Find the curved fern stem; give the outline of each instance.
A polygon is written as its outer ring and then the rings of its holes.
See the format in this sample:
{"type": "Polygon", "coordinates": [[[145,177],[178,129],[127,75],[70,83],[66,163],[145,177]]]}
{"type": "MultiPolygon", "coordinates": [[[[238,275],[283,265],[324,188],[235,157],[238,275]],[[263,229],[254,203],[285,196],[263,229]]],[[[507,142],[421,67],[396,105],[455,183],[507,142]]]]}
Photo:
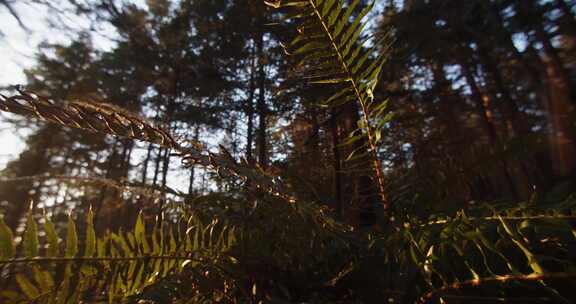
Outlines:
{"type": "MultiPolygon", "coordinates": [[[[502,219],[505,220],[519,221],[528,220],[543,220],[547,219],[560,220],[576,220],[576,215],[568,215],[560,214],[558,215],[539,215],[517,216],[504,216],[474,217],[469,217],[465,219],[468,221],[498,221],[502,219]]],[[[442,219],[441,220],[429,221],[418,226],[422,227],[433,225],[441,225],[449,223],[457,219],[442,219]]]]}
{"type": "Polygon", "coordinates": [[[550,273],[538,274],[534,273],[526,275],[508,275],[474,279],[455,283],[443,286],[427,293],[419,299],[418,303],[424,304],[430,301],[440,293],[445,293],[447,292],[461,289],[465,287],[477,286],[488,283],[500,283],[500,284],[513,281],[539,281],[549,279],[576,279],[576,273],[567,273],[563,272],[561,273],[550,273]]]}
{"type": "Polygon", "coordinates": [[[44,257],[22,258],[17,258],[6,260],[0,260],[0,265],[18,264],[37,263],[58,263],[81,262],[124,262],[128,261],[151,260],[188,260],[196,262],[201,262],[203,261],[186,256],[157,255],[152,255],[148,256],[143,256],[121,257],[44,257]]]}

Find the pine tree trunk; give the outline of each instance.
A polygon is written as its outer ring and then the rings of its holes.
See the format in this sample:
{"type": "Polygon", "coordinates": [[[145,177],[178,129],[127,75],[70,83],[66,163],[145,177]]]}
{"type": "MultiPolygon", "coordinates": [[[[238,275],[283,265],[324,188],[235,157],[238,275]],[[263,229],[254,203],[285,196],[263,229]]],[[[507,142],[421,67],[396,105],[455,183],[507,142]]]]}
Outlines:
{"type": "MultiPolygon", "coordinates": [[[[379,198],[378,191],[378,186],[375,181],[369,153],[367,146],[366,140],[363,136],[361,139],[340,148],[340,154],[342,161],[342,204],[350,207],[351,213],[346,215],[346,218],[350,220],[355,224],[359,226],[370,226],[376,223],[378,217],[377,206],[382,203],[379,198]],[[364,155],[360,158],[352,160],[345,160],[355,151],[355,156],[364,155]]],[[[339,134],[345,140],[347,136],[357,129],[357,123],[360,119],[358,107],[356,103],[348,102],[335,109],[338,125],[339,134]]]]}
{"type": "Polygon", "coordinates": [[[167,177],[169,169],[170,158],[170,149],[165,149],[164,155],[162,157],[163,162],[162,173],[162,179],[161,183],[162,187],[166,187],[167,183],[167,177]]]}
{"type": "Polygon", "coordinates": [[[498,101],[506,124],[506,128],[507,132],[511,138],[525,134],[528,130],[521,120],[519,111],[516,102],[512,97],[500,73],[496,64],[486,48],[479,43],[478,51],[478,55],[487,77],[493,85],[492,99],[498,101]]]}
{"type": "Polygon", "coordinates": [[[146,157],[143,164],[143,168],[141,180],[142,184],[145,184],[147,180],[147,178],[148,168],[152,152],[153,146],[154,145],[150,144],[148,146],[146,157]]]}
{"type": "Polygon", "coordinates": [[[252,54],[251,63],[250,77],[249,90],[249,95],[247,100],[245,109],[248,120],[247,123],[246,148],[246,158],[249,164],[254,164],[253,151],[254,115],[254,99],[256,87],[255,86],[256,61],[254,49],[253,47],[251,54],[252,54]]]}
{"type": "MultiPolygon", "coordinates": [[[[456,143],[448,145],[447,153],[452,154],[456,151],[461,151],[462,147],[459,143],[462,139],[462,123],[459,118],[460,110],[458,105],[462,103],[451,87],[451,83],[446,76],[443,62],[430,62],[430,69],[432,73],[432,78],[434,82],[433,87],[434,94],[440,99],[439,106],[439,116],[443,131],[442,136],[456,143]]],[[[449,161],[445,162],[444,166],[448,168],[447,172],[451,173],[449,182],[453,183],[450,188],[445,190],[450,192],[449,196],[453,198],[458,198],[462,200],[469,200],[471,197],[471,189],[464,181],[465,179],[461,177],[463,166],[459,158],[451,157],[449,161]]]]}
{"type": "Polygon", "coordinates": [[[481,118],[484,129],[489,139],[490,144],[494,145],[498,142],[498,137],[497,132],[492,120],[492,115],[489,108],[489,104],[485,102],[476,81],[468,64],[462,61],[460,63],[463,73],[471,91],[471,97],[475,104],[478,113],[481,118]]]}
{"type": "Polygon", "coordinates": [[[157,185],[159,175],[160,171],[160,166],[162,158],[162,154],[164,150],[163,148],[159,148],[157,151],[157,153],[155,161],[155,169],[153,178],[152,185],[157,185]]]}
{"type": "Polygon", "coordinates": [[[259,154],[258,159],[259,164],[262,168],[266,168],[268,164],[267,145],[267,111],[265,91],[266,79],[265,71],[264,69],[265,65],[264,42],[264,35],[261,31],[257,40],[258,56],[259,60],[258,67],[258,80],[259,94],[257,104],[257,109],[259,117],[258,142],[258,150],[259,154]]]}
{"type": "Polygon", "coordinates": [[[338,128],[335,111],[333,110],[331,114],[330,121],[330,130],[332,138],[332,151],[334,159],[333,162],[333,170],[335,194],[335,208],[336,214],[339,219],[342,219],[344,215],[343,212],[342,189],[342,171],[341,164],[340,147],[339,149],[340,144],[338,128]]]}
{"type": "MultiPolygon", "coordinates": [[[[194,193],[195,173],[195,165],[192,165],[192,167],[190,169],[189,185],[188,189],[188,193],[189,195],[193,195],[194,193]]],[[[194,132],[194,139],[197,143],[199,139],[199,129],[200,129],[198,125],[196,125],[194,132]]]]}
{"type": "MultiPolygon", "coordinates": [[[[483,99],[480,90],[468,64],[461,60],[461,67],[467,82],[470,87],[473,101],[475,102],[478,114],[481,118],[485,131],[489,139],[489,150],[492,155],[494,153],[494,149],[498,144],[499,139],[488,108],[483,99]]],[[[498,158],[501,165],[504,176],[509,188],[510,193],[516,196],[516,186],[510,172],[510,166],[506,158],[503,156],[498,158]]]]}
{"type": "MultiPolygon", "coordinates": [[[[573,173],[576,167],[576,150],[574,137],[576,104],[576,100],[571,100],[572,92],[568,75],[564,67],[557,51],[552,44],[551,40],[540,21],[534,24],[535,35],[538,41],[542,44],[545,58],[541,62],[544,64],[546,76],[546,82],[548,89],[548,105],[551,128],[550,140],[552,147],[552,153],[554,161],[554,170],[556,175],[562,177],[567,176],[573,173]]],[[[536,11],[534,4],[526,3],[532,11],[536,11]]],[[[538,15],[538,21],[543,20],[543,16],[538,15]]]]}

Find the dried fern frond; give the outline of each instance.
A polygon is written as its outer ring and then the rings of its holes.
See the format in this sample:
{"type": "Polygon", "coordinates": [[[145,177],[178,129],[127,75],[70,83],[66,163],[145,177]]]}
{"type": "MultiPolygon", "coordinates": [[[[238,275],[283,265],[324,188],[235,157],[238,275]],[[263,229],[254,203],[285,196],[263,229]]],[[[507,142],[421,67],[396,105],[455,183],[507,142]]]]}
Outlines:
{"type": "Polygon", "coordinates": [[[123,192],[127,192],[149,198],[153,199],[158,198],[158,193],[170,194],[182,198],[186,198],[187,194],[167,186],[148,185],[137,182],[124,181],[120,182],[106,178],[99,177],[55,175],[45,174],[41,174],[39,175],[14,177],[8,178],[0,178],[0,183],[15,183],[27,181],[37,181],[56,180],[76,185],[103,186],[109,187],[123,192]]]}
{"type": "Polygon", "coordinates": [[[279,180],[274,179],[262,170],[249,164],[245,161],[238,163],[222,146],[219,154],[201,150],[195,145],[185,147],[179,144],[170,133],[142,118],[118,107],[106,104],[100,104],[75,101],[59,104],[52,101],[47,98],[34,93],[18,89],[19,94],[11,96],[0,95],[0,110],[45,120],[64,126],[100,133],[140,140],[156,144],[174,150],[175,154],[181,157],[183,166],[188,167],[195,165],[200,165],[216,171],[221,178],[240,180],[244,182],[249,180],[252,188],[257,191],[264,192],[290,203],[294,203],[295,199],[284,186],[282,186],[279,180]]]}
{"type": "Polygon", "coordinates": [[[125,110],[120,110],[118,107],[101,103],[100,104],[78,101],[74,101],[62,104],[57,104],[49,99],[34,93],[18,90],[19,94],[9,97],[0,94],[0,110],[28,116],[32,116],[62,125],[94,132],[136,139],[157,144],[169,148],[174,148],[178,146],[175,140],[167,132],[147,121],[125,110]]]}

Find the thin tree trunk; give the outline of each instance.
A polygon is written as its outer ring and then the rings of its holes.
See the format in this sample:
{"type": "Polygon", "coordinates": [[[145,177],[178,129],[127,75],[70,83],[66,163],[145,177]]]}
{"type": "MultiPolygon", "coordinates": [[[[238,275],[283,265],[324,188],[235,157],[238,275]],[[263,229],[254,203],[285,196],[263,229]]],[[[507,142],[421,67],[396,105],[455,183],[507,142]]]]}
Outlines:
{"type": "MultiPolygon", "coordinates": [[[[101,216],[99,216],[101,211],[104,206],[105,201],[107,197],[111,191],[109,187],[105,186],[101,190],[94,211],[94,226],[98,228],[99,226],[106,227],[108,223],[101,224],[100,220],[101,216]]],[[[118,155],[117,150],[117,146],[120,141],[117,137],[112,146],[112,152],[108,158],[106,165],[106,169],[104,177],[109,179],[113,174],[115,163],[115,159],[116,161],[118,155]]]]}
{"type": "Polygon", "coordinates": [[[493,100],[500,100],[501,109],[506,123],[506,128],[510,137],[515,137],[526,133],[527,131],[521,120],[516,102],[511,96],[499,71],[497,66],[485,47],[479,45],[478,50],[478,54],[481,62],[494,87],[493,100]],[[497,97],[501,95],[501,99],[497,97]]]}
{"type": "MultiPolygon", "coordinates": [[[[194,190],[195,174],[195,165],[192,165],[191,169],[190,167],[190,176],[189,181],[188,194],[190,195],[194,194],[194,190]]],[[[194,140],[197,142],[199,139],[199,127],[200,126],[196,125],[194,133],[194,140]]]]}
{"type": "MultiPolygon", "coordinates": [[[[443,136],[450,139],[451,141],[460,142],[463,137],[460,131],[462,128],[462,123],[460,119],[460,113],[459,104],[461,104],[461,100],[454,92],[451,86],[451,82],[447,79],[443,62],[431,62],[430,67],[434,83],[433,88],[436,95],[440,98],[439,109],[440,118],[443,128],[443,136]]],[[[450,189],[446,189],[449,196],[458,197],[463,200],[468,200],[471,195],[471,190],[461,177],[459,172],[463,172],[463,165],[459,158],[451,156],[443,163],[453,175],[451,175],[451,180],[455,183],[450,189]]],[[[461,144],[452,144],[448,151],[461,151],[462,147],[461,144]]]]}
{"type": "Polygon", "coordinates": [[[570,103],[569,94],[570,96],[568,85],[563,80],[552,62],[545,60],[547,67],[546,71],[547,75],[546,82],[548,86],[548,100],[549,118],[551,126],[550,139],[554,161],[553,165],[555,174],[561,177],[568,176],[574,172],[576,164],[576,153],[573,130],[574,120],[574,105],[570,103]]]}
{"type": "Polygon", "coordinates": [[[151,144],[148,145],[147,154],[143,164],[143,168],[141,180],[142,183],[145,184],[147,180],[147,175],[149,163],[151,157],[151,153],[153,148],[153,145],[151,144]]]}
{"type": "Polygon", "coordinates": [[[255,79],[256,67],[255,65],[256,61],[255,57],[254,46],[252,49],[250,77],[249,91],[249,95],[246,104],[246,114],[248,119],[247,126],[247,130],[246,141],[247,139],[246,148],[246,158],[249,163],[252,164],[254,163],[253,152],[253,146],[254,112],[254,108],[255,84],[255,79]]]}
{"type": "Polygon", "coordinates": [[[161,183],[162,187],[166,187],[167,183],[167,177],[169,169],[170,158],[170,149],[165,149],[164,155],[162,157],[163,162],[162,173],[162,179],[161,183]]]}
{"type": "Polygon", "coordinates": [[[336,214],[340,220],[343,218],[343,211],[342,188],[342,171],[341,164],[340,145],[338,127],[336,119],[336,115],[333,110],[331,114],[330,123],[330,128],[332,139],[332,150],[334,158],[333,165],[334,175],[335,197],[335,208],[336,214]]]}
{"type": "MultiPolygon", "coordinates": [[[[342,159],[341,172],[342,170],[342,202],[347,206],[351,206],[352,214],[345,216],[359,226],[370,226],[374,224],[379,216],[376,210],[378,204],[382,204],[379,198],[378,191],[378,186],[374,179],[372,165],[367,145],[366,140],[363,136],[362,138],[341,148],[340,155],[342,159]],[[355,158],[350,160],[345,160],[354,152],[355,158]],[[359,159],[358,155],[363,155],[359,159]]],[[[357,129],[357,123],[360,119],[358,105],[355,103],[348,102],[335,109],[339,131],[343,138],[357,129]]]]}
{"type": "Polygon", "coordinates": [[[152,184],[155,185],[157,185],[158,178],[160,170],[160,165],[162,158],[163,148],[159,148],[157,152],[155,163],[155,170],[152,184]]]}
{"type": "Polygon", "coordinates": [[[130,143],[128,140],[123,140],[122,143],[122,152],[118,161],[119,162],[117,165],[116,171],[117,171],[114,177],[115,179],[125,177],[127,173],[126,168],[127,170],[127,161],[126,161],[130,152],[129,151],[131,150],[130,143]]]}
{"type": "Polygon", "coordinates": [[[491,144],[496,144],[498,140],[498,137],[496,129],[492,121],[489,106],[482,97],[480,90],[469,66],[463,61],[461,61],[460,64],[464,75],[467,82],[470,87],[473,101],[474,101],[479,115],[481,118],[483,126],[491,144]]]}
{"type": "MultiPolygon", "coordinates": [[[[475,79],[469,66],[461,59],[461,67],[467,82],[470,87],[473,99],[476,105],[478,114],[481,116],[485,131],[489,138],[489,145],[490,153],[494,154],[494,149],[498,144],[499,139],[494,125],[489,114],[489,110],[486,106],[483,99],[475,79]]],[[[510,173],[510,167],[505,157],[497,157],[502,166],[502,170],[510,191],[515,196],[517,192],[516,187],[513,179],[510,173]]]]}
{"type": "Polygon", "coordinates": [[[257,108],[259,116],[258,143],[258,150],[259,154],[258,159],[259,164],[262,168],[266,168],[268,164],[267,145],[267,111],[265,91],[266,77],[264,67],[265,67],[264,52],[264,36],[263,32],[260,32],[257,42],[258,54],[259,61],[258,68],[258,80],[259,94],[257,104],[257,108]]]}

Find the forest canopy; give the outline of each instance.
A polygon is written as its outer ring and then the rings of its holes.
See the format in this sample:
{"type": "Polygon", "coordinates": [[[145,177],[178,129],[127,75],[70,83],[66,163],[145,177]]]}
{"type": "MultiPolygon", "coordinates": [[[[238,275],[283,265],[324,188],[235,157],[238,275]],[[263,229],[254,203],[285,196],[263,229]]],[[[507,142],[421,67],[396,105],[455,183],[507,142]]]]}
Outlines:
{"type": "MultiPolygon", "coordinates": [[[[49,24],[69,38],[65,43],[44,42],[35,52],[33,66],[25,70],[27,82],[0,88],[0,118],[13,130],[28,130],[24,149],[0,170],[0,303],[325,303],[574,303],[576,270],[576,3],[568,0],[150,0],[23,0],[20,4],[44,8],[49,24]]],[[[0,0],[0,16],[16,20],[17,27],[32,32],[15,1],[0,0]]],[[[10,35],[1,34],[0,43],[10,42],[10,35]]]]}

